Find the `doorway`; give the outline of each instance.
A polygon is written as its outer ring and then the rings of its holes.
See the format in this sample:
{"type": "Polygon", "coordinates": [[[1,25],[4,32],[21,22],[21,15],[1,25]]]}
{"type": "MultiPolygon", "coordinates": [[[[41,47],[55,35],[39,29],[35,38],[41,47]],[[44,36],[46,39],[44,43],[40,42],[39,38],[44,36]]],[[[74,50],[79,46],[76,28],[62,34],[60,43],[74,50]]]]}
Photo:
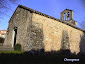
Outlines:
{"type": "Polygon", "coordinates": [[[13,47],[15,48],[16,43],[17,33],[17,27],[14,27],[14,40],[13,47]]]}

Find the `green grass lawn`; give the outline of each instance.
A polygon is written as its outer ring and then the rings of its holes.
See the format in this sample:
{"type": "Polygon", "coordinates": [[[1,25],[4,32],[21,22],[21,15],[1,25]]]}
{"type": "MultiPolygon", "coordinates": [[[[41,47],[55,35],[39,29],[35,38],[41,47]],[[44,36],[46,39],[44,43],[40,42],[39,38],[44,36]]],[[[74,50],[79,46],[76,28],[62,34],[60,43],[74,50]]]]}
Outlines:
{"type": "Polygon", "coordinates": [[[23,52],[22,51],[12,50],[14,51],[10,50],[0,50],[0,54],[4,53],[5,54],[12,54],[10,53],[17,54],[22,54],[23,52]]]}

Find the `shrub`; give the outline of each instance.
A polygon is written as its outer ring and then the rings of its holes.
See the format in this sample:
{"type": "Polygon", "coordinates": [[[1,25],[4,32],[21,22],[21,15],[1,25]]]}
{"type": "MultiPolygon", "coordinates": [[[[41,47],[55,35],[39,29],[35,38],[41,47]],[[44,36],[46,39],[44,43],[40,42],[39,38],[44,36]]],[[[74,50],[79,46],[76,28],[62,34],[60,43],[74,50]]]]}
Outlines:
{"type": "Polygon", "coordinates": [[[17,50],[21,51],[21,44],[16,44],[14,49],[17,50]]]}
{"type": "Polygon", "coordinates": [[[25,53],[23,51],[13,50],[0,50],[0,55],[3,54],[20,54],[25,53]]]}

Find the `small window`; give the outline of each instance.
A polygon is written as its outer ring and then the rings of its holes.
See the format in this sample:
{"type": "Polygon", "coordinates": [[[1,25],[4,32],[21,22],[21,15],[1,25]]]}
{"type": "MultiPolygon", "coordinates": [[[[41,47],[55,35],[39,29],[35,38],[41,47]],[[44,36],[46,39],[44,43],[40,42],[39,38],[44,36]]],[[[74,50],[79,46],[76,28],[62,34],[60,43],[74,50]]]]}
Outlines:
{"type": "Polygon", "coordinates": [[[70,13],[68,12],[67,20],[70,20],[70,13]]]}

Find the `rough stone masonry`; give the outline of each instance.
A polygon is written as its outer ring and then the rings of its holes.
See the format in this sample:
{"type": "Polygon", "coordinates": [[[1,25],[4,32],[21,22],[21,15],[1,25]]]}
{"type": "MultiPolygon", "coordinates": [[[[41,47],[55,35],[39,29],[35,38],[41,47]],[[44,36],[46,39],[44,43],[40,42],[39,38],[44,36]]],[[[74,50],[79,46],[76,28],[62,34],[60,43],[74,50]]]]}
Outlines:
{"type": "Polygon", "coordinates": [[[61,13],[61,19],[57,19],[55,18],[40,12],[34,10],[21,5],[19,5],[12,16],[9,22],[9,26],[8,27],[6,36],[4,44],[4,46],[10,47],[14,48],[17,43],[21,44],[22,48],[22,52],[23,51],[38,50],[43,49],[46,51],[59,51],[61,49],[69,49],[72,53],[76,53],[76,54],[80,52],[81,52],[85,53],[85,37],[84,33],[85,31],[77,27],[77,22],[73,20],[73,11],[68,9],[66,9],[62,12],[61,13]]]}

